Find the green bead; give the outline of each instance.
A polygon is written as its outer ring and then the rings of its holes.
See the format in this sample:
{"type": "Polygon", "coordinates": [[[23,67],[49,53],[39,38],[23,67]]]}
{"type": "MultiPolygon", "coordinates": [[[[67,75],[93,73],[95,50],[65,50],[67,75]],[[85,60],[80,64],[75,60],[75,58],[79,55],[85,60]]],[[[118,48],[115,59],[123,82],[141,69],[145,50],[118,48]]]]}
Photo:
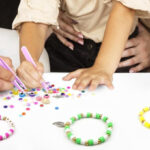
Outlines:
{"type": "Polygon", "coordinates": [[[72,133],[70,131],[68,134],[67,132],[67,138],[68,136],[69,140],[72,135],[72,133]]]}
{"type": "Polygon", "coordinates": [[[105,122],[108,120],[108,117],[105,116],[101,119],[105,122]]]}
{"type": "Polygon", "coordinates": [[[65,131],[67,129],[70,129],[70,126],[66,125],[65,127],[65,131]]]}
{"type": "Polygon", "coordinates": [[[97,113],[96,115],[96,119],[101,119],[101,115],[97,113]]]}
{"type": "Polygon", "coordinates": [[[78,144],[81,144],[81,138],[76,138],[76,141],[74,141],[78,144]]]}
{"type": "Polygon", "coordinates": [[[113,127],[113,124],[114,123],[110,122],[106,125],[109,127],[113,127]]]}
{"type": "Polygon", "coordinates": [[[78,114],[78,119],[80,120],[82,118],[82,114],[78,114]]]}
{"type": "Polygon", "coordinates": [[[104,143],[105,142],[105,138],[104,137],[100,137],[99,139],[101,143],[104,143]]]}
{"type": "Polygon", "coordinates": [[[106,134],[111,135],[112,132],[109,130],[108,131],[107,129],[106,134]]]}
{"type": "Polygon", "coordinates": [[[88,141],[88,145],[90,146],[94,145],[94,141],[91,139],[89,140],[88,141]]]}
{"type": "Polygon", "coordinates": [[[92,113],[87,113],[87,118],[91,118],[92,117],[92,113]]]}
{"type": "Polygon", "coordinates": [[[76,120],[75,117],[73,117],[69,119],[72,121],[73,124],[76,120]]]}

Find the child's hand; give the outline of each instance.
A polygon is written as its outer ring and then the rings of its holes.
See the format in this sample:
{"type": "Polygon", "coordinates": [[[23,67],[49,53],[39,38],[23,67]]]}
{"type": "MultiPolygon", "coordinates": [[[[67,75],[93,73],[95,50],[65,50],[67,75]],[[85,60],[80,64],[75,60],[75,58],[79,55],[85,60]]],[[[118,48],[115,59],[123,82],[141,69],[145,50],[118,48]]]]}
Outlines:
{"type": "Polygon", "coordinates": [[[27,61],[23,61],[19,67],[18,66],[17,73],[20,78],[28,88],[34,88],[41,87],[41,83],[44,81],[42,77],[43,71],[44,73],[44,68],[42,64],[38,62],[36,62],[37,68],[34,67],[32,63],[31,65],[31,63],[27,61]]]}
{"type": "Polygon", "coordinates": [[[73,79],[73,78],[77,78],[74,84],[73,85],[73,89],[78,90],[82,90],[86,88],[88,86],[89,86],[89,90],[94,90],[100,85],[105,85],[109,88],[111,89],[113,88],[112,81],[112,75],[111,75],[107,73],[103,70],[98,69],[95,67],[89,67],[91,68],[84,69],[80,69],[70,73],[66,76],[63,79],[67,81],[73,79]]]}

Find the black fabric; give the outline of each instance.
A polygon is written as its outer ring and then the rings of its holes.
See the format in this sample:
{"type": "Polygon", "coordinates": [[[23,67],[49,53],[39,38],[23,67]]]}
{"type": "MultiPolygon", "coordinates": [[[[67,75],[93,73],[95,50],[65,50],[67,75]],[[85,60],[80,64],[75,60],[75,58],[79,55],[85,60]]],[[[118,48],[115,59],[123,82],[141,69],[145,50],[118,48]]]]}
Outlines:
{"type": "Polygon", "coordinates": [[[11,29],[12,27],[12,23],[17,13],[18,6],[20,2],[20,0],[0,0],[0,27],[3,28],[11,29]]]}
{"type": "MultiPolygon", "coordinates": [[[[56,36],[55,34],[52,34],[48,39],[45,45],[46,48],[50,58],[50,64],[52,73],[53,72],[69,72],[77,70],[75,69],[91,67],[92,66],[99,51],[101,44],[102,43],[96,43],[93,41],[89,39],[84,39],[84,44],[83,46],[77,43],[70,40],[74,45],[74,49],[73,51],[69,49],[69,48],[62,44],[56,36]]],[[[117,72],[129,72],[129,69],[134,66],[129,66],[131,67],[126,67],[118,69],[117,72]]],[[[138,34],[138,28],[136,28],[132,35],[128,38],[130,39],[136,37],[138,34]]],[[[131,58],[131,57],[127,58],[123,58],[121,61],[131,58]]]]}

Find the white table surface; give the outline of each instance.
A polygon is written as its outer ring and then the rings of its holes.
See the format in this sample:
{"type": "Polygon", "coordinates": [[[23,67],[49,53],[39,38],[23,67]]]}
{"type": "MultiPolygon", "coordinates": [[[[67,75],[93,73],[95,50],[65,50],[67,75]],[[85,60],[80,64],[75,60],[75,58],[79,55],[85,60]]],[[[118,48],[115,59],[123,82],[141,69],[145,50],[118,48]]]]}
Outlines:
{"type": "MultiPolygon", "coordinates": [[[[150,105],[150,74],[136,73],[138,74],[115,74],[113,82],[115,87],[115,89],[111,91],[105,87],[101,87],[94,92],[90,92],[86,91],[80,98],[75,97],[77,96],[61,99],[52,99],[50,104],[45,106],[42,108],[33,106],[31,111],[27,115],[23,117],[19,117],[19,112],[23,111],[24,108],[20,102],[19,105],[17,100],[10,100],[17,108],[11,109],[3,109],[2,106],[4,104],[4,100],[0,100],[0,114],[8,116],[14,123],[16,127],[16,130],[14,135],[8,139],[0,142],[0,150],[68,150],[136,150],[149,149],[150,137],[150,130],[142,126],[138,119],[138,113],[145,107],[150,105]],[[85,113],[88,112],[96,112],[104,114],[108,116],[114,123],[114,127],[112,132],[112,136],[104,143],[100,145],[96,146],[89,147],[77,145],[68,140],[62,128],[55,127],[52,123],[56,121],[67,121],[71,117],[81,112],[85,113]],[[55,110],[55,106],[59,106],[59,110],[55,110]]],[[[87,119],[76,122],[72,127],[75,134],[82,137],[92,137],[101,136],[106,129],[104,124],[97,120],[90,119],[87,119]]],[[[55,84],[56,87],[65,87],[69,85],[72,85],[73,81],[65,82],[61,78],[66,74],[54,73],[46,74],[45,73],[44,78],[48,81],[55,84]]],[[[147,113],[146,118],[150,122],[150,113],[147,113]]]]}

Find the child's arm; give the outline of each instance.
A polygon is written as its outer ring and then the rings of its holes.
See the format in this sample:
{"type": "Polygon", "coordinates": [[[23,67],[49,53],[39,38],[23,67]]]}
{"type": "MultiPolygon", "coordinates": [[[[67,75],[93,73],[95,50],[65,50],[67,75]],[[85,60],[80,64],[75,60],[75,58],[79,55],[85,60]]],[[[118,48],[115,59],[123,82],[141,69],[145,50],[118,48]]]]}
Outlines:
{"type": "Polygon", "coordinates": [[[42,74],[44,71],[43,65],[42,64],[38,62],[41,54],[43,50],[45,41],[47,34],[48,29],[48,25],[32,23],[28,22],[29,23],[23,23],[19,32],[20,38],[20,49],[22,46],[26,46],[37,65],[37,69],[35,69],[31,63],[27,62],[21,52],[20,53],[21,64],[17,70],[17,72],[19,76],[26,85],[27,87],[31,88],[40,87],[43,80],[42,78],[42,74]]]}
{"type": "Polygon", "coordinates": [[[112,76],[116,69],[119,63],[121,56],[123,50],[125,46],[125,44],[131,31],[134,19],[134,11],[124,6],[119,2],[115,2],[113,6],[112,11],[109,18],[104,36],[104,38],[103,43],[93,66],[87,69],[80,69],[67,75],[64,79],[65,80],[69,80],[73,78],[77,78],[73,86],[74,90],[75,89],[81,90],[85,88],[89,85],[90,86],[90,90],[96,89],[96,87],[100,84],[104,84],[108,87],[111,88],[113,87],[112,82],[112,76]]]}

